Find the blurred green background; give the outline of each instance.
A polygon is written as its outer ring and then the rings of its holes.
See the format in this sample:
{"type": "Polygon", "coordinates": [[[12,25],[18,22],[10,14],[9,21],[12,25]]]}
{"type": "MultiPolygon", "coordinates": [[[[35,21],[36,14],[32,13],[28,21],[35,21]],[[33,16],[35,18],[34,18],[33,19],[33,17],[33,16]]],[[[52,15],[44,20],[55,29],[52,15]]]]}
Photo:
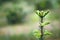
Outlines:
{"type": "Polygon", "coordinates": [[[39,18],[35,13],[36,10],[41,10],[39,11],[44,10],[48,10],[49,8],[50,12],[44,19],[44,21],[50,21],[51,22],[50,25],[47,26],[43,29],[46,29],[52,32],[52,35],[48,36],[47,35],[45,40],[60,40],[60,0],[0,0],[0,40],[39,40],[37,39],[33,36],[32,35],[32,31],[36,29],[39,29],[38,25],[39,27],[39,18]]]}

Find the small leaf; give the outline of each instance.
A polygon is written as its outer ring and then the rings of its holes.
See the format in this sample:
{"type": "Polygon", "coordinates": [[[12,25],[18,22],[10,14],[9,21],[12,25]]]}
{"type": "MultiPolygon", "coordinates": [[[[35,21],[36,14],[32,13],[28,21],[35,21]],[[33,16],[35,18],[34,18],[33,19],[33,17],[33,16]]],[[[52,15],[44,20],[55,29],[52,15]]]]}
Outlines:
{"type": "Polygon", "coordinates": [[[38,16],[40,11],[38,10],[37,10],[36,13],[38,16]]]}
{"type": "Polygon", "coordinates": [[[41,32],[38,30],[34,30],[33,34],[36,38],[40,38],[41,36],[41,32]]]}
{"type": "Polygon", "coordinates": [[[44,35],[51,35],[52,33],[46,30],[45,29],[44,35]]]}
{"type": "Polygon", "coordinates": [[[50,22],[46,21],[48,22],[41,23],[41,26],[44,26],[50,24],[50,22]]]}
{"type": "Polygon", "coordinates": [[[49,10],[47,10],[44,14],[44,18],[49,12],[49,10]]]}

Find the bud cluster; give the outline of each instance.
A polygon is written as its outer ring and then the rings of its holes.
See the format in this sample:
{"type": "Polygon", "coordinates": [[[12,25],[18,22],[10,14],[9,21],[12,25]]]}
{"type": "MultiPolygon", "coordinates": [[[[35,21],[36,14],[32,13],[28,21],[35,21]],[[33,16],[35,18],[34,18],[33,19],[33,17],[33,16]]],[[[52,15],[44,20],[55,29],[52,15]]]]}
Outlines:
{"type": "Polygon", "coordinates": [[[39,17],[45,17],[49,12],[49,10],[45,11],[41,11],[37,10],[36,13],[39,17]]]}

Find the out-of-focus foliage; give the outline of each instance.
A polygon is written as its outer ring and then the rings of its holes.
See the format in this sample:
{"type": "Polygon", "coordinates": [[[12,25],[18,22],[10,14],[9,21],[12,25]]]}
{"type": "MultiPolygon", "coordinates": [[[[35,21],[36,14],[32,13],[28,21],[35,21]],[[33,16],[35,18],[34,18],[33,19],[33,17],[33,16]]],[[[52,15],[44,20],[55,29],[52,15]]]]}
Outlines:
{"type": "MultiPolygon", "coordinates": [[[[58,0],[0,0],[0,14],[4,14],[4,16],[6,19],[7,20],[8,20],[6,16],[10,14],[9,10],[15,11],[13,12],[19,15],[19,17],[18,17],[20,21],[21,22],[25,20],[25,17],[28,13],[28,15],[32,13],[32,11],[37,9],[40,10],[52,9],[56,8],[55,9],[60,7],[60,2],[59,4],[60,1],[58,0]],[[22,9],[22,10],[21,11],[21,9],[22,9]]],[[[50,14],[53,15],[55,16],[51,16],[52,17],[51,19],[52,21],[54,17],[54,20],[56,18],[60,19],[58,18],[59,16],[58,17],[59,14],[54,13],[54,14],[50,14]],[[56,14],[56,16],[54,15],[55,14],[56,14]]],[[[49,19],[50,15],[49,15],[48,19],[49,19]]],[[[5,24],[8,23],[7,21],[5,24]]],[[[1,17],[3,17],[2,15],[1,17]]],[[[17,17],[17,16],[16,15],[16,17],[17,17]]],[[[12,21],[12,18],[11,19],[12,21]]],[[[17,20],[18,20],[18,19],[17,19],[17,20]]]]}
{"type": "MultiPolygon", "coordinates": [[[[24,1],[21,1],[21,0],[16,0],[16,3],[15,0],[8,0],[9,1],[5,0],[4,2],[3,0],[0,1],[3,3],[0,5],[0,14],[5,14],[3,16],[0,17],[3,18],[3,19],[6,18],[6,23],[5,24],[7,23],[12,23],[12,24],[15,24],[15,23],[23,23],[25,21],[25,17],[28,14],[32,12],[32,8],[33,6],[28,5],[27,2],[24,1]],[[15,21],[15,23],[13,23],[15,21]],[[17,1],[18,1],[18,2],[17,1]],[[21,2],[20,1],[21,1],[21,2]]],[[[3,25],[3,24],[1,23],[3,25]]],[[[33,8],[34,9],[34,8],[33,8]]],[[[2,22],[2,21],[1,22],[2,22]]]]}
{"type": "Polygon", "coordinates": [[[17,12],[17,9],[16,9],[12,11],[10,10],[8,15],[7,13],[7,19],[8,23],[12,24],[19,23],[23,22],[25,17],[24,13],[23,15],[22,13],[22,9],[19,9],[20,12],[17,12]]]}
{"type": "Polygon", "coordinates": [[[42,1],[38,3],[37,2],[36,8],[39,10],[43,10],[52,8],[52,5],[50,1],[49,0],[45,0],[43,1],[42,1]]]}

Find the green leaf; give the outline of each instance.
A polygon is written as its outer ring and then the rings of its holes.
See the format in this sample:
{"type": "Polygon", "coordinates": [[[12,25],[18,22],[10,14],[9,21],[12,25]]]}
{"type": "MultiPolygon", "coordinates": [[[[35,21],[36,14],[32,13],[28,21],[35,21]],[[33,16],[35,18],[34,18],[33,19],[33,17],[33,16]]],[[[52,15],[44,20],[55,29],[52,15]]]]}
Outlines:
{"type": "Polygon", "coordinates": [[[44,11],[44,18],[49,12],[49,11],[48,9],[45,13],[44,11]]]}
{"type": "Polygon", "coordinates": [[[50,22],[48,21],[40,24],[42,25],[40,26],[44,26],[50,24],[50,22]]]}
{"type": "Polygon", "coordinates": [[[40,38],[41,36],[41,32],[38,30],[34,30],[33,34],[36,38],[40,38]]]}
{"type": "Polygon", "coordinates": [[[46,30],[45,29],[44,35],[51,35],[52,33],[46,30]]]}
{"type": "Polygon", "coordinates": [[[36,13],[38,16],[40,11],[38,10],[37,10],[36,13]]]}

